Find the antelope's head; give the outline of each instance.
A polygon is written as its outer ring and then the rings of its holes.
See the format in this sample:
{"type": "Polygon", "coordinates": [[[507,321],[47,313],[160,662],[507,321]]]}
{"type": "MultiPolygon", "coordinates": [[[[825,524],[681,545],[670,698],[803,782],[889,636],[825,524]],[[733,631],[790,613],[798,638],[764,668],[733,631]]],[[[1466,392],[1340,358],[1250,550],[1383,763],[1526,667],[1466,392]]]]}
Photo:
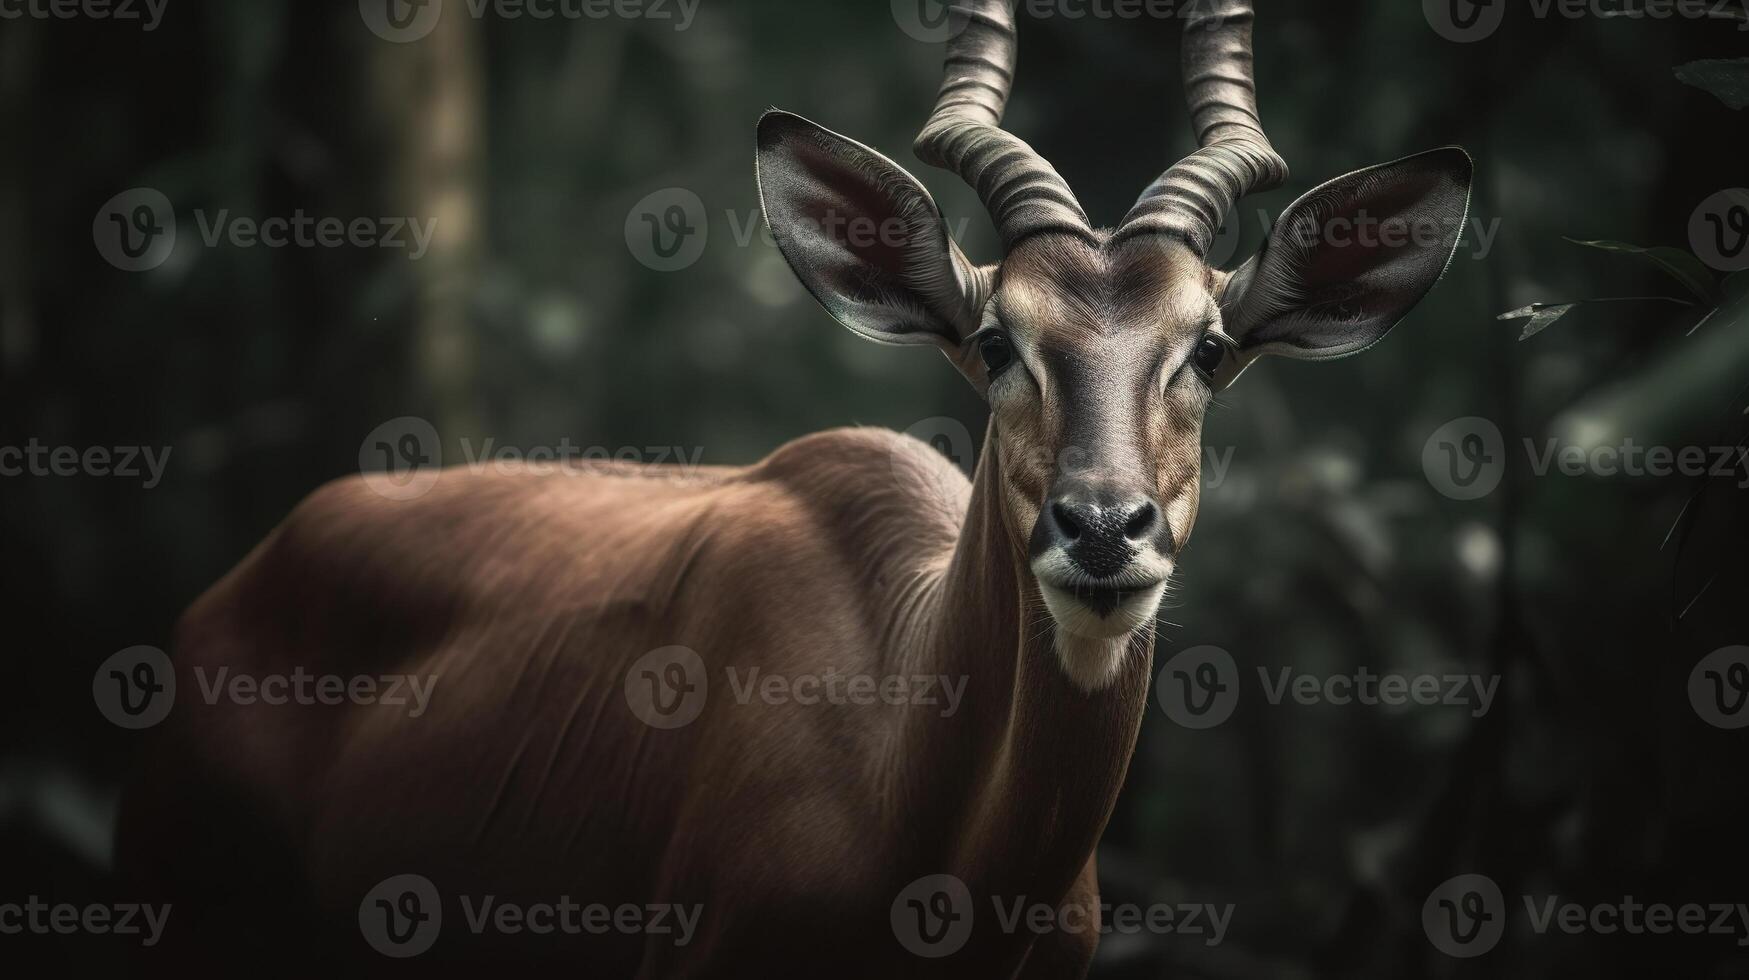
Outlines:
{"type": "Polygon", "coordinates": [[[874,341],[938,346],[988,401],[1008,529],[1023,546],[1056,630],[1056,650],[1069,677],[1090,691],[1110,683],[1133,630],[1150,624],[1198,510],[1202,420],[1213,396],[1264,353],[1319,360],[1355,354],[1379,341],[1436,284],[1455,250],[1468,209],[1471,162],[1462,149],[1444,148],[1346,174],[1312,190],[1284,211],[1260,252],[1231,273],[1213,268],[1204,258],[1226,213],[1242,195],[1284,183],[1288,169],[1261,129],[1253,84],[1250,0],[1212,0],[1185,21],[1182,69],[1199,148],[1152,183],[1114,230],[1095,230],[1060,174],[1027,144],[999,128],[1013,76],[1016,46],[1012,0],[958,0],[939,102],[914,145],[919,158],[957,173],[977,191],[1000,233],[1005,255],[994,265],[974,265],[955,244],[931,196],[911,174],[880,153],[792,114],[772,110],[758,124],[758,177],[764,211],[782,253],[804,285],[847,328],[874,341]]]}

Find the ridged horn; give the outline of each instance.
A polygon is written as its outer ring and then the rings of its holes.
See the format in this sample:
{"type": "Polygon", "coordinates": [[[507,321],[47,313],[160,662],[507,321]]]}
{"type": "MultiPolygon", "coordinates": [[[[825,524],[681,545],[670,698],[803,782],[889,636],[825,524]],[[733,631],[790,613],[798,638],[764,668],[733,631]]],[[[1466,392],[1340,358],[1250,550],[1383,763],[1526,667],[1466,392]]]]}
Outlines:
{"type": "Polygon", "coordinates": [[[913,149],[924,162],[958,173],[977,193],[993,219],[1006,249],[1033,233],[1050,230],[1093,237],[1087,217],[1065,181],[1046,160],[1022,140],[999,128],[1013,81],[1017,47],[1013,0],[956,0],[948,12],[953,33],[948,42],[943,81],[933,113],[918,135],[913,149]]]}
{"type": "Polygon", "coordinates": [[[1187,9],[1182,48],[1182,75],[1199,149],[1169,169],[1144,192],[1120,224],[1117,237],[1160,233],[1184,240],[1199,256],[1205,255],[1228,212],[1246,193],[1280,186],[1288,177],[1288,167],[1264,134],[1257,106],[1252,47],[1254,12],[1250,0],[1205,0],[1187,9]]]}

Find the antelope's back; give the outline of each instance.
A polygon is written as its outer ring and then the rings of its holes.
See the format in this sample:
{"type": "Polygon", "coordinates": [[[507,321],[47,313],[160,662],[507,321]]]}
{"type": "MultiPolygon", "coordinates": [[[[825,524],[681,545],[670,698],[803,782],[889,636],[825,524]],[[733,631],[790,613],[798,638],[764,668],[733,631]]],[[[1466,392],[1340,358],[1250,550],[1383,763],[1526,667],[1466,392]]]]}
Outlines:
{"type": "MultiPolygon", "coordinates": [[[[181,932],[246,948],[290,929],[357,939],[358,900],[386,877],[413,871],[451,894],[493,894],[502,902],[622,903],[667,892],[662,863],[681,821],[707,807],[725,772],[762,743],[794,752],[795,733],[772,728],[768,712],[726,713],[675,732],[650,727],[629,702],[627,676],[640,655],[679,645],[713,660],[750,657],[781,673],[823,655],[817,637],[796,633],[793,602],[809,599],[812,624],[839,624],[836,667],[857,652],[859,558],[822,525],[842,508],[916,513],[913,543],[950,547],[965,481],[925,445],[870,429],[800,439],[753,468],[677,471],[630,468],[584,474],[559,469],[511,475],[447,470],[428,495],[402,502],[381,497],[360,477],[322,487],[184,615],[174,639],[178,706],[158,729],[124,805],[117,855],[126,876],[191,910],[181,932]],[[231,696],[240,676],[299,678],[315,693],[326,678],[371,678],[373,698],[274,706],[231,696]],[[869,498],[913,491],[932,480],[944,489],[940,505],[900,510],[869,498]]],[[[590,962],[636,968],[640,939],[586,936],[590,962]]],[[[772,788],[739,788],[763,798],[772,788]]]]}

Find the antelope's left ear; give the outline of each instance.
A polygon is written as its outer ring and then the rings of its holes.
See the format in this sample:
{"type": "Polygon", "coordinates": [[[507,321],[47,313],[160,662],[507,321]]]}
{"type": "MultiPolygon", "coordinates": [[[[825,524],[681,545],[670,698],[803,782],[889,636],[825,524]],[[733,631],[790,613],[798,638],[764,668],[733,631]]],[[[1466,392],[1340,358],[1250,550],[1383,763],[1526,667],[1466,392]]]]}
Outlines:
{"type": "Polygon", "coordinates": [[[1277,223],[1261,251],[1231,275],[1221,299],[1224,330],[1237,346],[1216,381],[1222,387],[1259,356],[1272,353],[1311,361],[1337,358],[1360,352],[1381,340],[1432,288],[1445,271],[1457,247],[1467,219],[1473,164],[1462,148],[1445,147],[1351,173],[1321,185],[1292,204],[1277,223]]]}
{"type": "Polygon", "coordinates": [[[794,114],[773,110],[761,117],[758,128],[757,180],[764,214],[780,251],[803,284],[838,321],[863,337],[889,344],[935,344],[954,356],[965,337],[976,331],[992,273],[974,267],[953,240],[932,198],[914,176],[878,152],[794,114]]]}

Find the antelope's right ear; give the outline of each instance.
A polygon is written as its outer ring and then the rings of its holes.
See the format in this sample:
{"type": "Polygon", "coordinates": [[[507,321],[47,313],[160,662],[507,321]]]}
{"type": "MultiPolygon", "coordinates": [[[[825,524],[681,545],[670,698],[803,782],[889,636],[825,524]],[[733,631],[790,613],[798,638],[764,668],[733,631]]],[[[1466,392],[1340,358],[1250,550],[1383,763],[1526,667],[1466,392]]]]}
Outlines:
{"type": "Polygon", "coordinates": [[[842,324],[866,338],[890,344],[934,343],[952,354],[977,327],[992,277],[971,264],[952,239],[927,189],[900,166],[874,150],[791,113],[772,110],[758,124],[757,180],[764,214],[780,251],[804,286],[842,324]]]}
{"type": "Polygon", "coordinates": [[[1473,165],[1469,156],[1457,147],[1446,147],[1350,173],[1319,186],[1288,207],[1274,227],[1261,252],[1231,275],[1220,303],[1225,327],[1238,349],[1215,379],[1219,388],[1260,355],[1273,354],[1308,360],[1332,359],[1360,352],[1381,340],[1436,285],[1452,259],[1467,221],[1473,165]]]}

